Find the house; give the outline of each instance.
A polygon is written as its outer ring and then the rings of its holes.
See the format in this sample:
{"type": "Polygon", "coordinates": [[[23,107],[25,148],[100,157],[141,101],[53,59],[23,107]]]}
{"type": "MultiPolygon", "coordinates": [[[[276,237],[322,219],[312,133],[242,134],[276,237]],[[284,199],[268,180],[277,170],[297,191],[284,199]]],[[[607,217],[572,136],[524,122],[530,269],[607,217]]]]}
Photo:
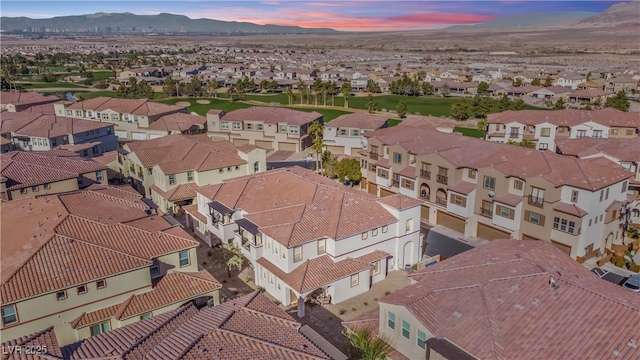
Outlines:
{"type": "Polygon", "coordinates": [[[2,184],[1,195],[3,200],[16,200],[29,197],[30,198],[41,195],[54,194],[81,189],[95,183],[107,183],[107,167],[97,162],[80,158],[73,152],[57,150],[36,152],[14,151],[0,155],[0,160],[2,164],[1,175],[2,184]]]}
{"type": "Polygon", "coordinates": [[[414,284],[379,299],[380,308],[342,324],[349,329],[368,327],[378,334],[387,336],[397,352],[409,359],[557,359],[566,357],[584,359],[634,359],[640,357],[640,333],[636,327],[640,317],[640,298],[637,294],[599,278],[546,241],[494,240],[488,244],[475,248],[409,275],[414,284]]]}
{"type": "Polygon", "coordinates": [[[265,151],[250,145],[236,146],[228,141],[220,139],[210,140],[206,134],[198,135],[172,135],[151,140],[131,142],[124,145],[118,156],[119,172],[123,178],[128,178],[134,188],[158,204],[162,212],[174,212],[180,206],[191,205],[196,196],[195,188],[209,184],[219,184],[224,180],[255,173],[266,169],[265,151]]]}
{"type": "Polygon", "coordinates": [[[489,240],[500,238],[531,239],[549,239],[573,258],[584,261],[621,242],[619,212],[628,210],[627,197],[628,185],[634,174],[594,162],[559,155],[549,151],[541,151],[419,128],[392,127],[363,134],[368,138],[368,149],[360,153],[362,173],[361,187],[371,193],[382,197],[400,193],[422,201],[421,219],[427,225],[441,225],[467,237],[476,237],[489,240]]]}
{"type": "Polygon", "coordinates": [[[71,104],[54,104],[57,116],[87,119],[99,122],[105,122],[115,125],[115,133],[118,138],[126,140],[139,139],[145,139],[149,136],[146,129],[154,122],[164,116],[179,113],[186,113],[185,107],[170,105],[148,101],[143,99],[123,99],[104,97],[99,97],[71,104]]]}
{"type": "Polygon", "coordinates": [[[210,300],[210,304],[218,305],[221,284],[204,270],[199,270],[196,249],[199,243],[192,238],[179,226],[175,227],[153,212],[153,204],[146,202],[131,187],[113,187],[93,184],[89,189],[2,203],[2,249],[0,268],[2,272],[0,287],[2,298],[2,340],[18,338],[54,326],[59,345],[65,345],[110,331],[175,309],[190,302],[201,305],[210,300]]]}
{"type": "Polygon", "coordinates": [[[530,92],[531,97],[538,99],[556,99],[563,98],[567,95],[571,93],[571,90],[565,87],[561,86],[551,86],[549,87],[539,88],[536,90],[530,92]]]}
{"type": "Polygon", "coordinates": [[[356,78],[352,78],[350,82],[351,86],[351,88],[355,91],[365,91],[368,87],[369,77],[367,76],[361,76],[356,78]]]}
{"type": "Polygon", "coordinates": [[[624,91],[627,94],[635,94],[638,89],[638,80],[635,79],[629,76],[620,76],[608,80],[607,89],[614,94],[620,91],[624,91]]]}
{"type": "Polygon", "coordinates": [[[263,287],[273,297],[285,305],[299,304],[312,299],[336,304],[368,291],[372,285],[384,279],[388,271],[403,269],[417,263],[419,258],[420,236],[419,225],[420,203],[414,199],[399,195],[381,199],[343,185],[306,169],[289,167],[226,181],[219,185],[198,188],[197,210],[188,212],[197,223],[202,222],[206,230],[224,242],[233,241],[241,250],[254,270],[256,285],[263,287]]]}
{"type": "Polygon", "coordinates": [[[361,136],[363,133],[387,126],[387,117],[378,115],[363,113],[350,113],[338,117],[325,125],[324,129],[323,138],[327,151],[334,155],[339,155],[343,154],[356,156],[358,152],[367,146],[363,141],[361,136]]]}
{"type": "Polygon", "coordinates": [[[215,358],[226,359],[261,359],[272,358],[297,360],[330,359],[326,353],[303,335],[304,327],[272,302],[264,295],[256,291],[217,306],[204,308],[199,311],[192,305],[185,306],[124,327],[65,346],[61,350],[66,359],[94,359],[108,357],[126,358],[133,357],[137,359],[150,358],[159,360],[180,358],[189,359],[215,358]],[[139,339],[146,339],[142,343],[139,339]]]}
{"type": "Polygon", "coordinates": [[[115,134],[113,124],[101,123],[89,120],[72,118],[43,114],[19,112],[20,113],[3,113],[0,129],[2,136],[12,141],[16,149],[42,151],[54,149],[63,146],[65,150],[73,151],[84,157],[89,158],[101,155],[105,152],[116,150],[118,146],[118,139],[115,134]]]}
{"type": "Polygon", "coordinates": [[[537,110],[507,111],[488,115],[486,139],[495,142],[505,142],[512,141],[519,142],[525,139],[533,141],[537,149],[555,151],[555,138],[568,139],[587,137],[602,138],[631,138],[636,137],[640,128],[640,119],[637,114],[625,112],[610,108],[593,111],[579,110],[557,110],[551,111],[537,110]]]}
{"type": "Polygon", "coordinates": [[[32,92],[8,92],[2,91],[0,94],[0,109],[4,109],[9,112],[19,112],[27,110],[32,107],[37,106],[48,105],[62,102],[61,98],[51,95],[47,96],[32,92]]]}
{"type": "Polygon", "coordinates": [[[608,97],[612,96],[612,94],[606,91],[599,89],[584,89],[580,90],[577,90],[568,94],[567,97],[568,101],[571,102],[584,103],[582,102],[591,103],[595,103],[604,104],[608,97]]]}
{"type": "Polygon", "coordinates": [[[587,80],[586,76],[576,73],[562,73],[564,74],[559,74],[553,84],[553,85],[567,87],[575,90],[579,84],[586,82],[587,80]]]}
{"type": "Polygon", "coordinates": [[[238,146],[249,144],[264,149],[268,149],[299,152],[311,146],[311,138],[307,131],[311,123],[315,121],[323,122],[323,115],[316,112],[307,112],[283,108],[251,107],[252,108],[234,110],[228,113],[218,110],[210,110],[207,114],[207,127],[209,136],[219,136],[231,141],[238,146]]]}

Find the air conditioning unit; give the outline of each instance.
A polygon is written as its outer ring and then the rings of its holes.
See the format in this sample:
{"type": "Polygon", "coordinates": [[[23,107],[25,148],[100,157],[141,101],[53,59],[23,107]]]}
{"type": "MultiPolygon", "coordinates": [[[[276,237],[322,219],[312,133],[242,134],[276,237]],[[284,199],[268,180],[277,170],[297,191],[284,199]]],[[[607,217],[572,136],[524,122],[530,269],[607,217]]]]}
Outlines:
{"type": "Polygon", "coordinates": [[[492,191],[488,193],[488,196],[492,198],[495,196],[495,193],[492,191]]]}

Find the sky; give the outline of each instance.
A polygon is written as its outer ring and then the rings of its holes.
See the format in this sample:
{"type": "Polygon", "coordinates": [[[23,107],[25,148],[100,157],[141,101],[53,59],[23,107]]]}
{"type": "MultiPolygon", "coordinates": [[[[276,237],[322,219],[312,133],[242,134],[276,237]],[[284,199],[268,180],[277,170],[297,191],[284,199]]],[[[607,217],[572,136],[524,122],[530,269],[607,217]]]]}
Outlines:
{"type": "Polygon", "coordinates": [[[490,21],[500,16],[538,12],[546,13],[574,11],[601,12],[618,1],[614,0],[569,1],[565,0],[547,1],[502,0],[490,1],[483,0],[459,1],[454,0],[440,1],[393,1],[349,0],[345,1],[329,0],[275,0],[253,1],[182,0],[144,0],[122,1],[98,0],[45,1],[25,0],[1,0],[0,5],[0,15],[10,17],[24,16],[34,18],[48,18],[57,16],[91,14],[98,12],[129,12],[139,15],[154,15],[160,13],[181,14],[193,19],[204,18],[228,21],[241,21],[259,24],[291,25],[305,27],[326,27],[344,31],[411,30],[440,28],[452,25],[477,23],[490,21]]]}

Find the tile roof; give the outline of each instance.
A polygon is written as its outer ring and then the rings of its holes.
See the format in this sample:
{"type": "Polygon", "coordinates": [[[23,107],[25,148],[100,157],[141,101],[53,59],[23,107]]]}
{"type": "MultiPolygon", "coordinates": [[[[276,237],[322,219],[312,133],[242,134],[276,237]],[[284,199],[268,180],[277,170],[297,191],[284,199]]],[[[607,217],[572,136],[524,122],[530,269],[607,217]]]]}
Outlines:
{"type": "Polygon", "coordinates": [[[436,265],[419,271],[410,275],[417,283],[380,299],[380,303],[405,306],[419,322],[435,335],[441,335],[478,358],[487,359],[504,359],[579,358],[583,359],[622,358],[637,358],[640,354],[640,335],[635,324],[640,320],[640,298],[634,293],[599,278],[548,242],[519,240],[496,240],[450,258],[436,265]]]}
{"type": "Polygon", "coordinates": [[[76,178],[81,174],[86,174],[107,169],[105,165],[93,161],[80,158],[75,153],[73,157],[68,157],[56,156],[50,152],[16,151],[0,154],[1,169],[1,173],[3,177],[7,178],[7,190],[11,190],[76,178]]]}
{"type": "Polygon", "coordinates": [[[414,198],[401,194],[395,194],[393,195],[387,196],[379,199],[378,202],[399,210],[403,210],[411,207],[420,206],[422,202],[414,198]]]}
{"type": "Polygon", "coordinates": [[[582,209],[575,204],[568,204],[563,202],[559,202],[554,205],[553,209],[557,211],[576,216],[581,218],[588,214],[587,213],[587,212],[582,209]]]}
{"type": "Polygon", "coordinates": [[[349,128],[368,129],[377,129],[384,125],[387,120],[387,116],[384,116],[366,113],[352,113],[348,114],[342,115],[332,120],[324,126],[328,128],[332,127],[339,128],[345,127],[349,128]]]}
{"type": "Polygon", "coordinates": [[[149,188],[160,195],[160,196],[169,201],[177,201],[187,199],[192,199],[196,197],[196,190],[199,186],[195,183],[191,182],[192,183],[187,183],[178,185],[166,192],[161,189],[155,184],[149,188]]]}
{"type": "Polygon", "coordinates": [[[105,110],[112,110],[122,114],[130,114],[146,116],[152,116],[179,112],[183,112],[185,107],[173,105],[168,105],[160,103],[152,102],[142,99],[122,99],[106,97],[99,97],[82,101],[66,106],[66,109],[73,110],[92,110],[98,112],[105,110]]]}
{"type": "Polygon", "coordinates": [[[508,205],[514,207],[516,206],[523,201],[523,197],[518,195],[512,194],[506,194],[504,195],[496,196],[494,197],[494,201],[508,205]]]}
{"type": "Polygon", "coordinates": [[[2,91],[0,94],[0,104],[26,105],[43,103],[56,102],[60,101],[61,99],[55,96],[51,95],[49,96],[41,95],[36,92],[10,92],[2,91]]]}
{"type": "Polygon", "coordinates": [[[515,122],[527,125],[535,125],[547,122],[557,126],[573,126],[592,121],[599,124],[607,126],[640,128],[640,116],[636,113],[625,112],[610,108],[592,111],[580,110],[555,110],[551,111],[543,110],[536,110],[506,111],[487,115],[487,122],[490,124],[494,123],[505,124],[515,122]]]}
{"type": "Polygon", "coordinates": [[[48,328],[37,332],[4,342],[1,344],[2,352],[2,359],[11,360],[17,359],[24,360],[55,359],[63,359],[63,353],[59,346],[53,326],[48,328]],[[38,354],[26,354],[26,350],[27,348],[44,350],[44,353],[38,354]],[[21,347],[23,351],[10,353],[9,355],[11,347],[21,347]]]}
{"type": "Polygon", "coordinates": [[[170,133],[174,131],[182,132],[189,130],[192,126],[197,126],[201,128],[205,126],[207,121],[206,117],[182,113],[175,113],[162,116],[148,126],[146,130],[157,130],[166,131],[170,133]]]}
{"type": "Polygon", "coordinates": [[[286,123],[290,125],[299,125],[299,126],[310,123],[323,117],[323,115],[317,112],[308,112],[283,108],[261,107],[250,107],[250,108],[234,110],[223,115],[221,119],[225,121],[261,121],[274,124],[281,123],[286,123]]]}
{"type": "Polygon", "coordinates": [[[469,194],[476,189],[477,185],[477,184],[465,181],[461,181],[456,184],[452,185],[448,187],[448,190],[456,192],[462,194],[467,195],[469,194]]]}
{"type": "MultiPolygon", "coordinates": [[[[52,115],[43,114],[35,119],[31,120],[31,117],[26,117],[23,121],[22,126],[11,131],[18,136],[25,136],[49,138],[58,137],[65,135],[72,135],[81,134],[91,130],[104,129],[114,126],[113,124],[100,122],[91,120],[63,117],[52,115]]],[[[106,129],[102,132],[106,135],[106,129]]],[[[23,115],[26,113],[17,113],[23,115]]]]}
{"type": "Polygon", "coordinates": [[[198,205],[196,204],[191,204],[193,205],[182,206],[182,209],[187,213],[193,216],[199,220],[200,221],[206,224],[207,222],[207,217],[202,214],[198,211],[198,205]]]}
{"type": "Polygon", "coordinates": [[[78,317],[70,322],[71,328],[78,329],[104,321],[110,319],[117,310],[122,304],[117,304],[115,305],[90,312],[86,312],[82,314],[78,317]]]}
{"type": "Polygon", "coordinates": [[[169,312],[66,346],[62,350],[66,357],[72,359],[96,358],[147,359],[201,359],[205,358],[238,359],[329,359],[322,351],[296,330],[301,325],[294,321],[286,312],[275,305],[264,295],[257,291],[250,294],[234,299],[222,304],[199,311],[192,305],[185,306],[169,312]]]}
{"type": "Polygon", "coordinates": [[[117,150],[113,150],[115,151],[106,152],[101,155],[102,156],[93,157],[92,160],[101,164],[106,165],[110,164],[116,161],[117,161],[117,150]]]}
{"type": "Polygon", "coordinates": [[[640,162],[640,138],[633,138],[629,139],[621,138],[580,138],[576,139],[556,140],[556,147],[560,150],[563,155],[569,155],[576,156],[580,158],[589,157],[602,154],[623,161],[631,161],[640,162]]]}

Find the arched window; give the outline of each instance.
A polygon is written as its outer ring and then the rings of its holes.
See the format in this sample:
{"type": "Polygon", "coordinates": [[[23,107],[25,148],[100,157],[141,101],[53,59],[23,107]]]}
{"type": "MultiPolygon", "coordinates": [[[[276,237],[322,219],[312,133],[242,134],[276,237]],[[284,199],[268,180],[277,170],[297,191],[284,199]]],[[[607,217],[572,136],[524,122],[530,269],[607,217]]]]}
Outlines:
{"type": "Polygon", "coordinates": [[[446,207],[447,199],[447,194],[445,190],[441,188],[437,190],[436,197],[436,203],[441,205],[445,205],[446,207]]]}
{"type": "Polygon", "coordinates": [[[420,195],[419,193],[420,198],[427,200],[431,199],[430,198],[430,188],[427,183],[423,183],[420,187],[420,195]]]}
{"type": "Polygon", "coordinates": [[[255,162],[253,168],[254,166],[254,172],[258,172],[260,170],[260,166],[259,162],[255,162]]]}

